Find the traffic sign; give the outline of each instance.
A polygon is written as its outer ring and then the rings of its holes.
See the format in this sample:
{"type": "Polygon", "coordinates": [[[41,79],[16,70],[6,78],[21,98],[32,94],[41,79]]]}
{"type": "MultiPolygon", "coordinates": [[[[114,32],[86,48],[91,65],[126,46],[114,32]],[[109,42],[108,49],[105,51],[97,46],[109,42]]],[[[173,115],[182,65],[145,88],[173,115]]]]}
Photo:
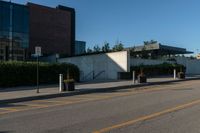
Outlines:
{"type": "Polygon", "coordinates": [[[37,56],[41,56],[42,54],[41,47],[37,46],[35,48],[35,55],[37,56]]]}

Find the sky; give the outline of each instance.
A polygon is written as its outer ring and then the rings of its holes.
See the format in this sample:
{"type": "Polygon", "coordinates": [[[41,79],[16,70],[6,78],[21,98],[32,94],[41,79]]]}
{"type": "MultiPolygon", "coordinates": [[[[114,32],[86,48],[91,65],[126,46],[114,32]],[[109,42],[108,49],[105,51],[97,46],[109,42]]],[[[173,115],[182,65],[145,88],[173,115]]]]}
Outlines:
{"type": "Polygon", "coordinates": [[[108,42],[112,46],[117,42],[122,42],[125,47],[137,46],[143,44],[143,41],[156,40],[161,43],[172,46],[176,46],[180,47],[187,48],[187,50],[195,52],[195,53],[200,52],[200,7],[200,0],[12,0],[12,2],[17,3],[25,4],[27,1],[52,7],[55,7],[60,4],[66,6],[75,8],[76,12],[76,40],[81,40],[87,42],[87,47],[93,48],[93,46],[97,45],[102,46],[104,42],[108,42]]]}

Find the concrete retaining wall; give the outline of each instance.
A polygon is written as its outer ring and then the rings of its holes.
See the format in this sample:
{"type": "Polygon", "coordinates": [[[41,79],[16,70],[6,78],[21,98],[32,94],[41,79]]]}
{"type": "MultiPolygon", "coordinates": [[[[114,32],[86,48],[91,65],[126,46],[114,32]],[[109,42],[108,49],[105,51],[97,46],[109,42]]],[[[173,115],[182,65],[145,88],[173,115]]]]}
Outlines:
{"type": "MultiPolygon", "coordinates": [[[[118,79],[118,72],[129,72],[130,70],[130,66],[137,66],[142,64],[145,65],[152,65],[161,64],[165,62],[170,63],[176,63],[173,61],[158,60],[144,59],[134,58],[130,57],[130,55],[128,51],[121,51],[119,52],[115,52],[98,54],[81,56],[73,57],[68,58],[58,59],[58,62],[64,63],[71,63],[77,65],[79,68],[81,73],[80,78],[81,81],[100,80],[113,80],[118,79]]],[[[182,65],[186,66],[186,74],[200,74],[200,61],[198,60],[192,60],[188,58],[182,57],[178,58],[176,58],[178,64],[182,64],[182,65]]]]}
{"type": "Polygon", "coordinates": [[[158,60],[147,59],[133,58],[131,56],[130,61],[130,66],[138,66],[142,64],[145,65],[153,65],[162,64],[166,62],[169,63],[175,63],[172,61],[158,60]]]}
{"type": "Polygon", "coordinates": [[[127,72],[130,70],[130,66],[129,62],[130,56],[128,51],[121,51],[119,52],[105,53],[101,54],[89,55],[66,58],[60,59],[59,58],[58,62],[62,62],[71,63],[77,65],[79,68],[81,73],[80,78],[81,81],[98,80],[99,80],[118,79],[118,72],[127,72]]]}

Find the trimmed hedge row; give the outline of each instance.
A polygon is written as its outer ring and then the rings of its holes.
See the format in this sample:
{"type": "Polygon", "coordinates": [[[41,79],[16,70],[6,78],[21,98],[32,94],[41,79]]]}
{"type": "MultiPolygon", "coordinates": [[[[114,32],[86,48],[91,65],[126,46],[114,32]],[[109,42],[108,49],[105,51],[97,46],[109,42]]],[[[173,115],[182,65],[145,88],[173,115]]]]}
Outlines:
{"type": "Polygon", "coordinates": [[[163,64],[153,65],[145,65],[135,66],[131,66],[130,70],[132,71],[130,72],[134,71],[136,72],[136,76],[141,73],[141,69],[142,69],[144,74],[148,76],[152,76],[165,75],[169,75],[173,74],[174,69],[176,69],[177,73],[181,71],[184,72],[186,71],[186,67],[182,65],[178,64],[174,64],[164,63],[163,64]]]}
{"type": "MultiPolygon", "coordinates": [[[[36,85],[37,75],[37,63],[35,62],[19,62],[15,61],[17,62],[0,62],[0,87],[10,87],[14,86],[31,85],[36,85]]],[[[64,77],[66,80],[67,76],[68,74],[69,76],[69,77],[74,79],[77,81],[79,81],[79,71],[78,67],[72,64],[55,64],[43,63],[39,63],[39,82],[42,84],[49,84],[58,83],[59,79],[59,74],[64,74],[64,77]]]]}

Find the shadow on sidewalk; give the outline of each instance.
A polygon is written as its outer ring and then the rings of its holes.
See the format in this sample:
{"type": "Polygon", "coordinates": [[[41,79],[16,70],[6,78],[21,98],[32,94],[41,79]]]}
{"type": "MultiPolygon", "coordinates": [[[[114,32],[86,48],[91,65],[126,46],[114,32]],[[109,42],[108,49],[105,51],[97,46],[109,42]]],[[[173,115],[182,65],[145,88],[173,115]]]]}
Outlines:
{"type": "MultiPolygon", "coordinates": [[[[10,92],[19,91],[30,90],[34,90],[38,87],[36,86],[32,85],[34,86],[24,86],[12,87],[4,88],[0,88],[0,93],[3,92],[10,92]]],[[[54,84],[50,84],[52,85],[41,85],[39,86],[41,90],[42,89],[49,88],[58,87],[58,85],[54,84]]]]}
{"type": "Polygon", "coordinates": [[[93,89],[85,87],[85,88],[76,89],[76,90],[72,92],[56,93],[47,94],[41,95],[34,95],[27,97],[22,97],[10,99],[4,99],[0,100],[0,104],[9,103],[16,103],[29,101],[34,100],[50,99],[60,97],[72,96],[79,95],[101,93],[113,93],[117,91],[126,91],[126,89],[133,89],[137,88],[137,90],[142,89],[140,88],[145,87],[145,89],[148,89],[148,86],[159,85],[175,85],[179,83],[180,82],[182,82],[190,80],[200,80],[200,78],[195,78],[195,79],[177,80],[164,81],[158,82],[151,82],[143,84],[130,84],[119,86],[108,87],[100,88],[95,88],[93,89]]]}
{"type": "MultiPolygon", "coordinates": [[[[8,92],[21,91],[30,90],[34,90],[38,87],[35,85],[31,85],[33,86],[24,86],[10,87],[0,88],[0,93],[3,92],[8,92]]],[[[98,81],[94,81],[80,82],[75,84],[78,85],[87,85],[94,84],[92,85],[98,84],[102,84],[100,83],[105,84],[120,82],[128,81],[126,80],[106,80],[108,81],[102,80],[96,80],[98,81]]],[[[48,84],[50,85],[41,84],[40,87],[40,89],[53,88],[57,87],[58,89],[59,85],[57,84],[48,84]]]]}
{"type": "MultiPolygon", "coordinates": [[[[56,98],[63,97],[69,97],[79,95],[93,94],[108,93],[123,92],[127,92],[128,90],[126,89],[133,89],[137,88],[138,91],[140,88],[150,86],[155,85],[157,84],[138,84],[136,85],[119,86],[106,88],[90,89],[85,88],[79,89],[78,89],[72,92],[68,92],[52,94],[43,95],[35,96],[25,97],[12,99],[0,100],[0,104],[14,103],[25,102],[35,100],[40,100],[56,98]]],[[[173,82],[169,83],[161,83],[158,85],[167,85],[178,84],[176,83],[173,82]]],[[[147,89],[149,88],[144,88],[147,89]]]]}

